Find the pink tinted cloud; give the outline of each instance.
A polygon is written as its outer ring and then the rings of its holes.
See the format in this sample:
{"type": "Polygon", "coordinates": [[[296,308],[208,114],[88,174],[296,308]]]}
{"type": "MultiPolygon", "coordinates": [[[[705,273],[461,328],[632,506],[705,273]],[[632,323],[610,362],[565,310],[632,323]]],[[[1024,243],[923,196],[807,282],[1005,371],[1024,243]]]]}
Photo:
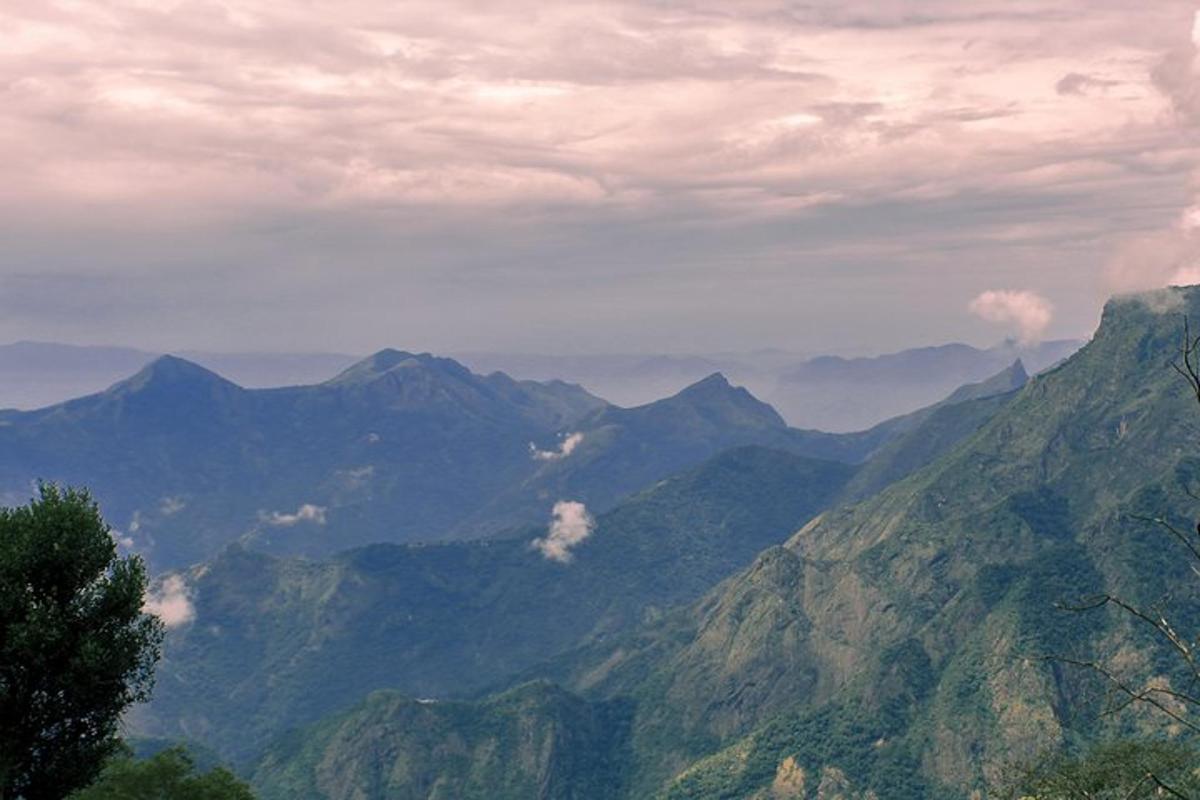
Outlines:
{"type": "MultiPolygon", "coordinates": [[[[7,2],[0,15],[0,76],[7,186],[1,201],[13,206],[118,203],[159,215],[219,214],[263,206],[307,209],[407,205],[486,207],[545,203],[644,207],[688,201],[736,214],[790,213],[824,203],[948,196],[971,187],[1025,181],[1039,186],[1076,161],[1080,141],[1098,152],[1080,180],[1110,187],[1126,179],[1127,161],[1107,157],[1136,140],[1154,146],[1168,101],[1158,89],[1179,79],[1174,61],[1153,74],[1184,7],[1166,2],[1132,16],[1118,3],[818,4],[798,13],[783,3],[602,3],[586,4],[448,2],[144,2],[7,2]],[[1060,91],[1064,76],[1086,75],[1103,92],[1060,91]]],[[[1167,93],[1186,113],[1190,96],[1167,93]]]]}

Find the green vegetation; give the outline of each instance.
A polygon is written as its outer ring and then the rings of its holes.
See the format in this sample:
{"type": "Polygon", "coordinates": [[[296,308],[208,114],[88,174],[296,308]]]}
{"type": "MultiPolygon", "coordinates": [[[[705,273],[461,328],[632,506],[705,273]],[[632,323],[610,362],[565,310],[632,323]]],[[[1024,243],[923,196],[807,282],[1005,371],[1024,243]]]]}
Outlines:
{"type": "Polygon", "coordinates": [[[142,562],[137,557],[119,558],[109,530],[88,494],[43,484],[36,499],[27,506],[0,509],[0,797],[55,800],[92,780],[119,746],[118,727],[121,714],[133,703],[147,698],[159,652],[161,623],[141,610],[147,582],[142,562]]]}
{"type": "MultiPolygon", "coordinates": [[[[849,795],[872,790],[889,798],[964,797],[993,783],[1006,768],[1051,747],[1154,732],[1162,724],[1144,714],[1101,716],[1096,702],[1103,687],[1095,675],[1045,659],[1058,654],[1130,664],[1147,674],[1172,674],[1145,633],[1118,614],[1102,612],[1085,619],[1054,606],[1104,591],[1150,603],[1168,593],[1177,601],[1195,592],[1188,560],[1171,556],[1162,533],[1138,518],[1189,505],[1196,461],[1188,446],[1200,429],[1187,389],[1165,365],[1177,350],[1180,318],[1130,298],[1109,304],[1096,339],[1062,367],[1033,381],[971,435],[929,465],[866,501],[828,512],[680,615],[629,637],[589,649],[555,673],[591,698],[633,698],[631,797],[742,798],[776,792],[776,782],[804,788],[806,798],[824,781],[849,795]],[[921,664],[888,677],[890,665],[921,664]],[[603,663],[603,681],[592,678],[603,663]]],[[[1170,293],[1179,308],[1200,317],[1200,291],[1170,293]]]]}
{"type": "Polygon", "coordinates": [[[1030,767],[1019,770],[1021,774],[1011,781],[1005,796],[1033,800],[1156,800],[1167,797],[1186,798],[1200,795],[1200,775],[1197,770],[1198,753],[1193,749],[1175,742],[1153,740],[1144,742],[1120,742],[1104,744],[1092,750],[1084,758],[1053,752],[1030,767]]]}
{"type": "Polygon", "coordinates": [[[395,800],[528,800],[538,798],[569,800],[613,800],[624,796],[627,714],[622,704],[590,704],[551,685],[537,682],[516,688],[481,703],[417,701],[391,692],[376,692],[358,707],[284,739],[265,755],[253,776],[265,800],[350,800],[379,797],[395,800]]]}
{"type": "Polygon", "coordinates": [[[137,717],[141,731],[163,736],[193,735],[228,757],[244,758],[272,734],[348,707],[374,689],[394,688],[417,697],[460,696],[503,684],[551,656],[587,641],[602,641],[697,597],[748,562],[763,548],[778,543],[829,503],[853,473],[853,468],[760,448],[741,448],[659,484],[598,517],[594,533],[576,549],[569,565],[547,560],[528,543],[543,531],[531,529],[518,538],[428,546],[374,545],[322,562],[274,558],[235,547],[189,574],[197,622],[172,632],[152,706],[137,717]]]}
{"type": "Polygon", "coordinates": [[[169,748],[148,759],[138,760],[126,755],[113,759],[93,784],[70,795],[69,800],[255,800],[249,787],[226,769],[218,767],[197,775],[193,762],[182,748],[169,748]]]}

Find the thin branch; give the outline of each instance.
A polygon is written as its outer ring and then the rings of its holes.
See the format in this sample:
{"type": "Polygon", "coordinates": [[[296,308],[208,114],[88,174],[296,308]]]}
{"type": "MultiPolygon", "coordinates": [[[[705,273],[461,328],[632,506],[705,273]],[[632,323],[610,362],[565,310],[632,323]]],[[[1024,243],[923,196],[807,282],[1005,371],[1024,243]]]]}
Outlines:
{"type": "Polygon", "coordinates": [[[1192,799],[1170,786],[1161,780],[1152,772],[1147,775],[1159,789],[1180,800],[1190,800],[1192,799]]]}
{"type": "Polygon", "coordinates": [[[1150,705],[1193,732],[1200,733],[1200,726],[1182,716],[1156,697],[1158,694],[1173,695],[1171,691],[1152,687],[1134,690],[1100,663],[1055,656],[1052,660],[1066,664],[1091,670],[1105,678],[1113,687],[1130,699],[1119,708],[1124,708],[1135,702],[1143,702],[1150,705]]]}

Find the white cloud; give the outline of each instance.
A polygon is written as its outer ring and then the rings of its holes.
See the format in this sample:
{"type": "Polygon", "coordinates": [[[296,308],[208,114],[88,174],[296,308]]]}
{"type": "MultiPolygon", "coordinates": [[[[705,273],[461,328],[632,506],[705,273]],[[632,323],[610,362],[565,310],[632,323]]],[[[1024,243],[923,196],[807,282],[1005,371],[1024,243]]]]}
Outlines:
{"type": "Polygon", "coordinates": [[[540,450],[531,442],[529,446],[534,459],[545,461],[555,461],[568,457],[582,442],[585,435],[581,432],[574,432],[564,437],[556,450],[540,450]]]}
{"type": "Polygon", "coordinates": [[[980,294],[971,301],[968,307],[972,313],[990,322],[1014,324],[1022,342],[1034,342],[1040,339],[1053,318],[1053,306],[1047,299],[1033,291],[1025,290],[988,290],[980,294]]]}
{"type": "Polygon", "coordinates": [[[305,503],[300,506],[295,513],[273,512],[264,519],[270,525],[282,527],[289,527],[304,522],[320,525],[326,525],[326,507],[305,503]]]}
{"type": "Polygon", "coordinates": [[[186,508],[186,503],[182,498],[176,497],[164,497],[160,503],[159,511],[164,516],[170,516],[186,508]]]}
{"type": "Polygon", "coordinates": [[[532,546],[540,551],[546,559],[568,564],[573,558],[572,550],[590,536],[594,529],[595,522],[583,503],[575,501],[557,501],[552,509],[552,520],[546,537],[535,539],[531,542],[532,546]]]}
{"type": "Polygon", "coordinates": [[[183,577],[177,574],[167,576],[158,586],[147,593],[142,608],[144,612],[158,616],[168,628],[177,627],[188,623],[195,619],[195,609],[190,596],[190,592],[183,577]]]}
{"type": "Polygon", "coordinates": [[[1185,210],[1181,216],[1181,220],[1180,225],[1183,230],[1189,232],[1200,232],[1200,205],[1195,205],[1185,210]]]}
{"type": "Polygon", "coordinates": [[[1110,258],[1106,272],[1106,289],[1116,293],[1140,292],[1171,286],[1180,286],[1200,283],[1200,207],[1194,206],[1182,213],[1175,227],[1155,233],[1133,238],[1121,244],[1110,258]]]}

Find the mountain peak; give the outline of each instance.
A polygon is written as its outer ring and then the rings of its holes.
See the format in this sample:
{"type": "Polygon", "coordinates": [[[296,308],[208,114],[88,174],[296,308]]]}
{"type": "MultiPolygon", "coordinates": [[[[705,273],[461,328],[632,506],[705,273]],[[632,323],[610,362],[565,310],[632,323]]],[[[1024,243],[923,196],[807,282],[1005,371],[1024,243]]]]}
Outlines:
{"type": "Polygon", "coordinates": [[[193,362],[176,356],[166,355],[156,358],[131,377],[115,385],[112,390],[128,392],[139,391],[155,387],[176,387],[223,386],[236,389],[240,387],[208,369],[193,362]]]}
{"type": "Polygon", "coordinates": [[[1028,382],[1029,376],[1022,359],[1018,357],[1006,369],[976,385],[987,391],[992,391],[997,394],[1021,388],[1028,382]]]}
{"type": "Polygon", "coordinates": [[[716,372],[686,387],[675,395],[657,403],[667,407],[687,406],[705,416],[718,416],[725,419],[739,418],[744,422],[752,422],[767,427],[787,428],[786,423],[773,407],[759,400],[743,387],[732,385],[722,373],[716,372]]]}
{"type": "MultiPolygon", "coordinates": [[[[363,363],[368,363],[375,369],[379,371],[385,371],[393,368],[407,361],[414,360],[420,361],[422,357],[410,352],[391,348],[385,348],[369,356],[363,363]]],[[[427,359],[428,354],[424,354],[427,359]]]]}
{"type": "Polygon", "coordinates": [[[723,373],[717,371],[694,383],[684,388],[679,394],[700,392],[705,391],[735,390],[723,373]]]}
{"type": "Polygon", "coordinates": [[[451,373],[459,377],[464,377],[470,374],[466,368],[452,359],[436,357],[429,353],[416,354],[401,350],[386,348],[354,364],[333,378],[329,383],[346,385],[370,383],[386,375],[393,374],[400,370],[419,369],[445,373],[451,373]]]}
{"type": "Polygon", "coordinates": [[[1017,358],[1011,365],[1000,372],[982,381],[966,384],[960,387],[942,401],[933,406],[937,407],[955,404],[972,400],[979,400],[1008,393],[1024,387],[1029,380],[1029,376],[1021,359],[1017,358]]]}

